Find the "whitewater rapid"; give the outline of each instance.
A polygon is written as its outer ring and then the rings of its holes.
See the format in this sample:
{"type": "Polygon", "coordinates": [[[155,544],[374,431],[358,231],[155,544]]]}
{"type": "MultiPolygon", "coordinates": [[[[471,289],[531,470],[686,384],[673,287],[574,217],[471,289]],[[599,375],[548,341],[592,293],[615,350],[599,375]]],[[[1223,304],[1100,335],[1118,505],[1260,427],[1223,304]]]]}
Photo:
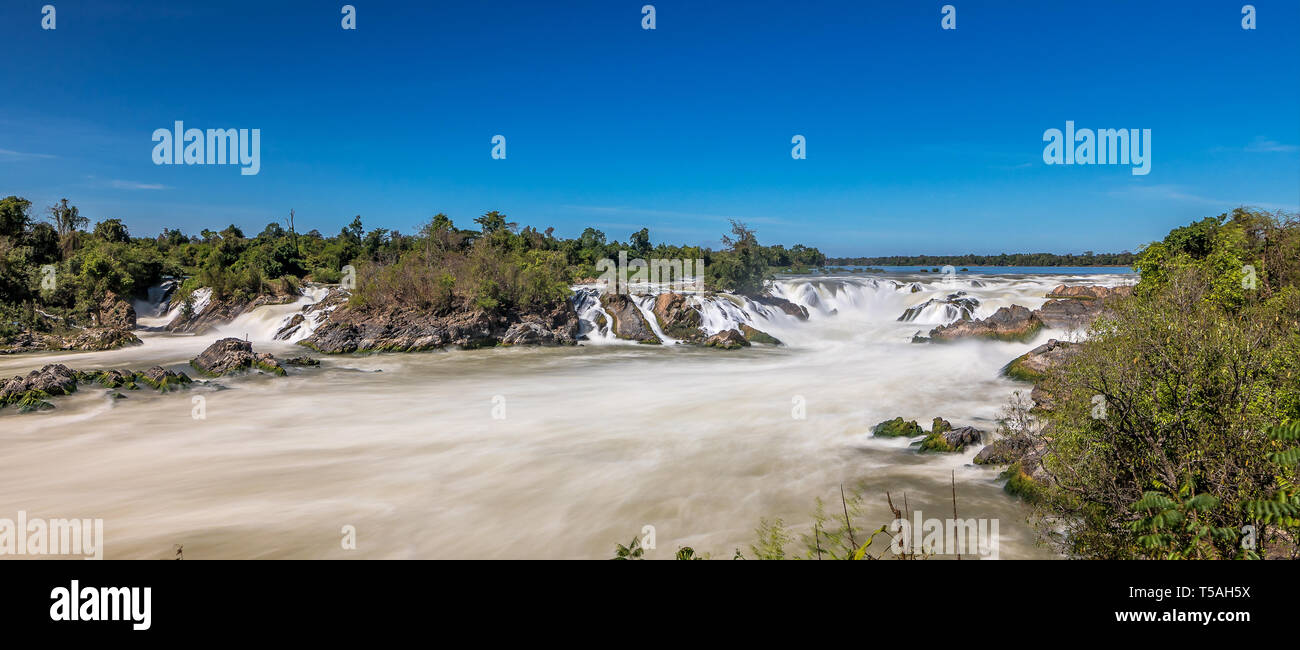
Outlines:
{"type": "MultiPolygon", "coordinates": [[[[1036,309],[1057,283],[1124,284],[1132,275],[1016,275],[946,278],[898,275],[778,279],[773,293],[809,309],[803,322],[769,305],[717,295],[691,295],[709,332],[749,324],[787,343],[729,351],[678,345],[647,346],[618,341],[596,323],[600,305],[579,286],[574,299],[587,339],[581,346],[323,357],[321,368],[295,369],[283,379],[257,375],[221,379],[180,392],[133,391],[119,401],[93,385],[55,401],[54,411],[26,414],[0,410],[0,516],[104,518],[108,558],[163,558],[184,543],[186,558],[602,558],[650,524],[659,544],[649,557],[669,558],[680,544],[728,558],[736,547],[747,550],[760,517],[780,517],[793,526],[807,525],[816,498],[838,500],[839,484],[866,494],[864,523],[886,523],[885,491],[939,517],[951,510],[950,473],[955,473],[962,516],[999,518],[1002,558],[1045,556],[1025,522],[1025,507],[1002,493],[995,469],[971,465],[976,448],[960,454],[915,454],[904,441],[870,437],[871,425],[898,415],[927,424],[937,416],[990,431],[1010,394],[1027,388],[997,375],[1004,363],[1050,337],[1072,335],[1049,329],[1027,343],[968,341],[944,345],[912,345],[910,338],[954,317],[947,305],[931,304],[909,321],[898,321],[906,309],[965,290],[979,319],[1013,303],[1036,309]],[[340,544],[342,526],[356,526],[358,548],[346,551],[340,544]],[[205,419],[193,418],[195,397],[204,398],[205,419]]],[[[293,357],[310,351],[274,336],[294,315],[324,295],[314,288],[293,303],[258,308],[200,337],[140,330],[145,345],[103,352],[0,356],[0,376],[13,376],[56,361],[77,369],[167,367],[191,372],[186,361],[222,335],[248,337],[256,350],[293,357]]],[[[634,297],[644,314],[653,306],[653,295],[634,297]]]]}

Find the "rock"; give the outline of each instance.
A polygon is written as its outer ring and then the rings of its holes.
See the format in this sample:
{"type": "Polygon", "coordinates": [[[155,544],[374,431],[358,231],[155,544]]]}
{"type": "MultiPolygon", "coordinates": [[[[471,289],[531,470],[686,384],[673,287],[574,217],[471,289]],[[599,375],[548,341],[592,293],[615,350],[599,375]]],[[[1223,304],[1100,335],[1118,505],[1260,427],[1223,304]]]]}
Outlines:
{"type": "Polygon", "coordinates": [[[276,340],[287,340],[293,336],[300,328],[305,319],[303,313],[296,313],[291,317],[289,321],[276,332],[273,337],[276,340]]]}
{"type": "Polygon", "coordinates": [[[980,430],[969,426],[953,428],[945,421],[936,418],[936,430],[931,432],[922,442],[920,448],[927,451],[954,452],[963,451],[966,446],[980,443],[985,433],[980,430]],[[937,425],[940,421],[946,426],[941,431],[937,425]]]}
{"type": "Polygon", "coordinates": [[[782,342],[774,337],[762,331],[742,323],[740,326],[740,331],[749,342],[778,346],[783,346],[782,342]]]}
{"type": "Polygon", "coordinates": [[[944,342],[964,338],[982,338],[1006,341],[1025,341],[1030,339],[1045,325],[1031,310],[1019,305],[1013,305],[1009,307],[1003,307],[987,318],[973,321],[959,321],[932,329],[929,334],[929,342],[944,342]]]}
{"type": "Polygon", "coordinates": [[[921,426],[915,421],[904,421],[902,417],[897,417],[891,420],[884,421],[876,425],[872,430],[873,435],[879,437],[914,437],[926,434],[921,426]]]}
{"type": "Polygon", "coordinates": [[[1026,455],[1031,448],[1024,438],[1002,436],[982,448],[973,459],[974,464],[985,465],[983,464],[1001,465],[1010,464],[1018,461],[1026,455]]]}
{"type": "Polygon", "coordinates": [[[137,315],[131,303],[121,298],[111,291],[106,293],[104,298],[99,304],[98,323],[99,327],[130,330],[135,328],[137,315]]]}
{"type": "Polygon", "coordinates": [[[1129,285],[1113,287],[1082,285],[1069,286],[1062,284],[1051,290],[1045,297],[1055,299],[1099,300],[1133,295],[1133,286],[1129,285]]]}
{"type": "Polygon", "coordinates": [[[710,347],[715,347],[728,350],[738,349],[742,347],[750,346],[750,342],[736,329],[729,329],[717,333],[709,337],[705,340],[704,345],[710,347]]]}
{"type": "Polygon", "coordinates": [[[1055,406],[1056,402],[1055,395],[1045,388],[1040,383],[1035,385],[1030,394],[1030,399],[1035,403],[1031,410],[1042,411],[1051,411],[1055,406]]]}
{"type": "Polygon", "coordinates": [[[932,422],[932,426],[931,433],[933,434],[944,433],[953,429],[952,425],[946,420],[940,417],[935,417],[932,422]]]}
{"type": "Polygon", "coordinates": [[[704,339],[704,332],[700,329],[702,322],[702,316],[698,309],[688,306],[687,299],[684,295],[676,293],[661,293],[656,296],[653,312],[660,328],[667,336],[687,342],[696,343],[704,339]]]}
{"type": "Polygon", "coordinates": [[[1053,370],[1061,366],[1073,356],[1078,353],[1079,349],[1069,342],[1050,339],[1047,342],[1018,357],[1005,366],[1002,370],[1002,374],[1010,378],[1022,381],[1037,382],[1044,378],[1053,370]]]}
{"type": "Polygon", "coordinates": [[[304,367],[316,367],[320,366],[320,360],[305,356],[299,356],[286,359],[284,362],[285,365],[299,366],[304,367]]]}
{"type": "Polygon", "coordinates": [[[0,408],[12,404],[18,406],[20,411],[43,410],[54,407],[43,398],[74,393],[77,389],[77,380],[76,373],[63,364],[48,364],[38,370],[34,370],[25,376],[16,376],[4,382],[0,387],[0,408]]]}
{"type": "Polygon", "coordinates": [[[786,299],[774,296],[752,297],[753,302],[762,305],[774,307],[781,310],[781,311],[802,321],[806,321],[809,316],[807,308],[793,303],[786,299]]]}
{"type": "Polygon", "coordinates": [[[539,323],[533,322],[522,322],[511,325],[502,336],[500,342],[504,345],[556,345],[564,343],[559,335],[539,323]]]}
{"type": "Polygon", "coordinates": [[[1088,300],[1060,299],[1047,301],[1044,305],[1034,312],[1046,326],[1059,329],[1074,330],[1086,328],[1100,313],[1103,306],[1102,301],[1088,300]]]}
{"type": "Polygon", "coordinates": [[[192,383],[191,377],[182,372],[175,372],[165,369],[160,366],[154,366],[136,374],[136,379],[162,392],[166,392],[192,383]]]}
{"type": "Polygon", "coordinates": [[[116,349],[130,345],[140,345],[144,343],[133,333],[124,329],[102,328],[85,328],[69,338],[65,339],[59,349],[68,350],[93,351],[116,349]]]}
{"type": "Polygon", "coordinates": [[[971,320],[979,304],[977,299],[967,296],[965,291],[958,291],[942,299],[933,298],[923,303],[907,308],[897,320],[904,322],[911,322],[927,308],[934,305],[947,305],[946,320],[971,320]]]}
{"type": "Polygon", "coordinates": [[[224,338],[215,342],[191,361],[191,365],[202,374],[215,377],[243,371],[254,368],[281,376],[287,374],[281,364],[270,353],[254,353],[250,343],[236,338],[224,338]]]}
{"type": "Polygon", "coordinates": [[[605,311],[613,319],[612,331],[618,338],[648,344],[658,344],[662,341],[656,336],[638,307],[630,296],[626,294],[613,294],[607,293],[601,295],[601,304],[605,311]]]}
{"type": "MultiPolygon", "coordinates": [[[[493,313],[466,304],[447,313],[436,313],[410,308],[364,309],[345,304],[342,298],[326,298],[338,302],[320,311],[329,310],[311,335],[300,341],[300,345],[328,354],[379,351],[420,351],[453,346],[470,349],[505,343],[513,345],[576,343],[579,321],[572,305],[566,299],[551,305],[504,313],[493,313]],[[520,323],[532,323],[517,327],[520,323]]],[[[310,307],[304,311],[307,317],[315,318],[310,307]]]]}

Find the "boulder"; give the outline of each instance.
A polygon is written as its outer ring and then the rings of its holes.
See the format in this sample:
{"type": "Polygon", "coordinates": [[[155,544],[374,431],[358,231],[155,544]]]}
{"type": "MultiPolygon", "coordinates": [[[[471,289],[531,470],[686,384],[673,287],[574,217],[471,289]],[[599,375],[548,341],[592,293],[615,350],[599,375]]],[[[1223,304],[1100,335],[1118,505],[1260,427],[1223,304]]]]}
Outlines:
{"type": "Polygon", "coordinates": [[[748,341],[752,343],[758,343],[777,346],[783,346],[782,342],[774,337],[762,331],[742,323],[739,328],[741,332],[748,341]]]}
{"type": "Polygon", "coordinates": [[[224,338],[215,342],[191,361],[191,365],[202,374],[215,377],[248,370],[253,368],[281,376],[287,374],[282,365],[269,353],[254,353],[250,342],[235,338],[224,338]]]}
{"type": "Polygon", "coordinates": [[[786,299],[773,296],[752,297],[753,302],[762,305],[774,307],[789,315],[794,317],[802,321],[806,321],[809,316],[807,308],[796,304],[786,299]]]}
{"type": "Polygon", "coordinates": [[[76,373],[63,364],[48,364],[37,370],[33,370],[25,376],[16,376],[4,382],[0,387],[0,408],[9,405],[15,405],[24,411],[54,408],[43,398],[69,394],[77,390],[77,380],[76,373]]]}
{"type": "Polygon", "coordinates": [[[941,430],[937,424],[938,420],[936,417],[936,428],[922,442],[920,448],[926,451],[955,452],[963,451],[966,446],[981,443],[985,432],[973,427],[967,426],[956,428],[952,428],[943,420],[945,427],[941,430]]]}
{"type": "Polygon", "coordinates": [[[1132,295],[1133,286],[1129,285],[1110,287],[1087,285],[1078,285],[1068,286],[1062,283],[1050,291],[1045,297],[1052,299],[1099,300],[1132,295]]]}
{"type": "Polygon", "coordinates": [[[667,336],[687,342],[699,342],[705,337],[701,328],[702,316],[698,309],[688,306],[686,296],[676,293],[660,293],[656,298],[653,312],[660,328],[667,336]]]}
{"type": "Polygon", "coordinates": [[[927,308],[936,305],[946,305],[945,320],[971,320],[979,304],[977,299],[967,296],[965,291],[959,291],[942,298],[932,298],[920,304],[907,308],[897,320],[904,322],[911,322],[927,308]]]}
{"type": "Polygon", "coordinates": [[[1058,299],[1060,300],[1050,300],[1034,312],[1046,326],[1059,329],[1072,330],[1085,329],[1100,313],[1103,306],[1102,301],[1090,300],[1058,299]]]}
{"type": "Polygon", "coordinates": [[[1045,343],[1018,357],[1005,366],[1002,370],[1002,374],[1010,378],[1022,381],[1036,382],[1046,377],[1052,370],[1061,366],[1080,350],[1070,342],[1051,339],[1045,343]]]}
{"type": "Polygon", "coordinates": [[[307,367],[316,367],[320,366],[320,360],[306,356],[297,356],[285,360],[284,364],[289,365],[307,367]]]}
{"type": "Polygon", "coordinates": [[[738,349],[742,347],[750,346],[750,342],[736,329],[729,329],[717,333],[707,338],[704,343],[705,346],[729,350],[738,349]]]}
{"type": "Polygon", "coordinates": [[[876,425],[872,430],[873,435],[879,437],[914,437],[926,434],[921,426],[915,421],[904,421],[902,417],[897,417],[891,420],[884,421],[876,425]]]}
{"type": "MultiPolygon", "coordinates": [[[[929,333],[929,342],[943,342],[966,338],[981,338],[1008,341],[1025,341],[1031,339],[1045,324],[1028,308],[1018,305],[1003,307],[988,318],[970,321],[959,321],[932,329],[929,333]]],[[[917,337],[912,340],[927,340],[917,337]]]]}
{"type": "Polygon", "coordinates": [[[612,330],[617,338],[648,344],[658,344],[662,342],[655,334],[631,296],[624,294],[613,294],[607,293],[601,295],[601,304],[605,311],[613,319],[612,330]]]}

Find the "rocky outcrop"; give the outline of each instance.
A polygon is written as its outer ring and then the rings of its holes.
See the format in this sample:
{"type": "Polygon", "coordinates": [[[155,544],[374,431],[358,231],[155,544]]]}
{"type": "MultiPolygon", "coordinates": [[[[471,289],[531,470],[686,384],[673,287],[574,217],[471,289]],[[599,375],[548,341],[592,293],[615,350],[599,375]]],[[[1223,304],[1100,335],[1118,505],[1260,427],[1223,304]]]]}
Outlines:
{"type": "Polygon", "coordinates": [[[76,351],[96,351],[116,349],[130,345],[139,345],[143,342],[133,333],[124,329],[102,328],[83,328],[64,335],[40,332],[27,331],[19,333],[0,347],[0,354],[14,354],[32,352],[61,350],[76,351]]]}
{"type": "Polygon", "coordinates": [[[1129,285],[1110,287],[1087,285],[1076,285],[1070,286],[1062,284],[1051,290],[1045,297],[1052,299],[1099,300],[1130,296],[1133,292],[1133,286],[1129,285]]]}
{"type": "Polygon", "coordinates": [[[1037,382],[1044,378],[1053,370],[1061,366],[1079,351],[1079,348],[1070,342],[1051,339],[1015,359],[1002,369],[1002,374],[1010,378],[1022,381],[1037,382]]]}
{"type": "Polygon", "coordinates": [[[1034,312],[1048,327],[1071,330],[1085,329],[1099,316],[1107,303],[1114,299],[1132,295],[1133,286],[1110,287],[1077,285],[1073,286],[1059,285],[1046,295],[1051,299],[1034,312]]]}
{"type": "Polygon", "coordinates": [[[142,371],[118,370],[114,369],[104,370],[81,371],[76,373],[78,381],[84,383],[94,383],[107,388],[125,388],[131,391],[140,388],[140,383],[165,393],[192,383],[190,377],[182,372],[174,372],[157,365],[142,371]]]}
{"type": "Polygon", "coordinates": [[[971,426],[967,426],[955,428],[947,427],[943,428],[937,427],[921,442],[920,447],[921,451],[954,452],[964,451],[967,446],[980,444],[984,437],[984,432],[971,426]]]}
{"type": "Polygon", "coordinates": [[[500,344],[521,345],[568,345],[576,342],[579,321],[570,303],[562,301],[548,308],[537,308],[501,314],[470,307],[443,314],[437,314],[412,308],[358,309],[339,301],[334,308],[300,344],[323,353],[332,354],[387,351],[421,351],[448,347],[475,348],[500,344]]]}
{"type": "Polygon", "coordinates": [[[1003,307],[988,318],[970,321],[959,321],[932,329],[929,333],[929,338],[915,337],[913,342],[944,342],[967,338],[980,338],[1007,341],[1025,341],[1031,339],[1044,325],[1041,319],[1027,308],[1019,305],[1013,305],[1009,307],[1003,307]]]}
{"type": "Polygon", "coordinates": [[[630,295],[624,294],[618,294],[606,293],[601,295],[601,304],[605,311],[613,320],[611,330],[618,338],[648,344],[658,344],[662,342],[655,334],[630,295]]]}
{"type": "Polygon", "coordinates": [[[289,340],[310,320],[314,323],[320,321],[325,315],[340,306],[346,304],[351,295],[350,291],[336,287],[329,290],[323,298],[316,302],[304,306],[299,313],[294,314],[272,337],[276,340],[289,340]]]}
{"type": "Polygon", "coordinates": [[[705,346],[729,350],[750,346],[750,342],[737,329],[729,329],[717,333],[707,338],[704,343],[705,346]]]}
{"type": "Polygon", "coordinates": [[[743,323],[739,327],[741,333],[749,342],[777,346],[785,345],[780,340],[762,331],[743,323]]]}
{"type": "Polygon", "coordinates": [[[753,297],[751,300],[757,304],[774,307],[789,315],[794,317],[802,321],[806,321],[809,317],[807,308],[780,297],[772,296],[753,297]]]}
{"type": "Polygon", "coordinates": [[[287,372],[271,353],[254,353],[250,342],[235,338],[225,338],[216,341],[190,362],[195,369],[205,375],[215,377],[255,369],[282,376],[287,372]]]}
{"type": "Polygon", "coordinates": [[[25,376],[16,376],[0,385],[0,408],[11,405],[18,407],[20,411],[45,410],[54,407],[44,398],[69,394],[78,390],[76,373],[63,364],[48,364],[38,370],[34,370],[25,376]]]}
{"type": "Polygon", "coordinates": [[[971,320],[979,304],[977,299],[967,296],[966,291],[959,291],[942,298],[933,298],[923,303],[907,308],[897,321],[911,322],[927,308],[937,305],[948,305],[947,315],[950,320],[971,320]]]}
{"type": "Polygon", "coordinates": [[[99,310],[97,315],[99,327],[128,330],[135,329],[137,315],[134,308],[130,302],[123,299],[113,292],[107,292],[104,298],[99,305],[99,310]]]}
{"type": "Polygon", "coordinates": [[[913,437],[924,435],[925,431],[922,428],[915,420],[905,422],[901,416],[890,420],[884,421],[876,425],[872,430],[873,435],[879,437],[913,437]]]}
{"type": "Polygon", "coordinates": [[[689,343],[698,343],[705,337],[701,329],[702,317],[699,310],[688,305],[686,296],[676,293],[660,293],[656,297],[653,312],[660,328],[667,336],[689,343]]]}
{"type": "Polygon", "coordinates": [[[299,356],[286,359],[283,363],[287,365],[305,367],[319,367],[322,363],[317,359],[306,356],[299,356]]]}

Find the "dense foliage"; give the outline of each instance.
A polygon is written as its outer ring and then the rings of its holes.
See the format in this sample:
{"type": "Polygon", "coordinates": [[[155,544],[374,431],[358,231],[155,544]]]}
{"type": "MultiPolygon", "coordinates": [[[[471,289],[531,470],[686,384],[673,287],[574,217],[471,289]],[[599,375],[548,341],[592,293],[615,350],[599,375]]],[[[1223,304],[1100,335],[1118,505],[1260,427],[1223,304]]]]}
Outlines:
{"type": "Polygon", "coordinates": [[[1134,264],[1142,276],[1134,297],[1120,302],[1093,325],[1089,341],[1067,365],[1043,385],[1058,403],[1045,417],[1048,443],[1047,467],[1055,481],[1041,507],[1053,525],[1064,529],[1063,550],[1072,556],[1111,558],[1156,557],[1229,558],[1295,552],[1295,520],[1265,521],[1250,504],[1272,499],[1294,486],[1295,466],[1274,461],[1284,442],[1271,435],[1275,427],[1300,421],[1300,225],[1294,215],[1272,214],[1241,209],[1173,230],[1164,240],[1145,247],[1134,264]]]}

